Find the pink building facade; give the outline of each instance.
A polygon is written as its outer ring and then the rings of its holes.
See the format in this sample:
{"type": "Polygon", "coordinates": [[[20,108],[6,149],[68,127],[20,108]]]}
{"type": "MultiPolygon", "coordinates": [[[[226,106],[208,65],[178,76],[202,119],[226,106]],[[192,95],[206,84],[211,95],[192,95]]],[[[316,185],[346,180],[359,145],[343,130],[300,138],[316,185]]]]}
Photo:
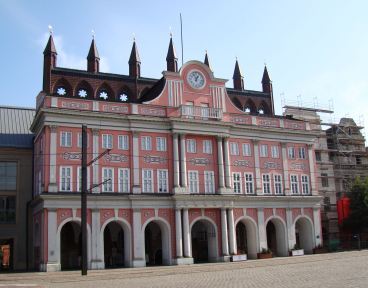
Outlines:
{"type": "Polygon", "coordinates": [[[313,145],[316,136],[307,123],[270,114],[250,113],[237,107],[231,99],[225,86],[226,80],[217,78],[207,64],[197,61],[189,61],[179,69],[173,67],[142,94],[139,101],[109,100],[113,90],[101,84],[104,90],[97,90],[91,98],[72,96],[79,95],[80,81],[91,82],[104,77],[104,73],[92,72],[86,76],[52,66],[46,79],[51,77],[49,89],[45,89],[37,96],[37,113],[32,128],[36,136],[34,145],[35,165],[34,173],[35,193],[33,203],[33,255],[36,270],[51,271],[80,267],[80,244],[81,128],[84,123],[88,128],[88,156],[90,161],[108,149],[108,153],[88,167],[88,264],[90,269],[102,269],[110,267],[140,267],[148,265],[177,265],[201,262],[230,261],[232,256],[242,254],[253,260],[263,249],[270,249],[275,256],[289,256],[289,250],[298,245],[307,253],[322,243],[321,235],[320,200],[315,174],[316,168],[313,145]],[[106,92],[107,99],[98,98],[98,91],[106,92]]]}

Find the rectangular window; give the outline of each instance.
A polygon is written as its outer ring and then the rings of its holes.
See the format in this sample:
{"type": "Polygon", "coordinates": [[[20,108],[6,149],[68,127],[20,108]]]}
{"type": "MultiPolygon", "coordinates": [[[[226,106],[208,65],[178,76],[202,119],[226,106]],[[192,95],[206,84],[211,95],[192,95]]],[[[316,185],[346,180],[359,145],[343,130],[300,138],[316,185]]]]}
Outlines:
{"type": "Polygon", "coordinates": [[[260,157],[268,157],[268,145],[263,144],[261,145],[260,146],[260,157]]]}
{"type": "Polygon", "coordinates": [[[16,190],[17,178],[17,163],[15,162],[0,162],[0,190],[16,190]]]}
{"type": "Polygon", "coordinates": [[[159,170],[161,169],[157,170],[158,186],[158,192],[161,193],[167,193],[168,191],[168,170],[159,170]]]}
{"type": "Polygon", "coordinates": [[[321,160],[321,153],[318,151],[316,151],[315,154],[316,161],[320,162],[321,160]]]}
{"type": "Polygon", "coordinates": [[[292,194],[299,194],[298,185],[298,176],[296,175],[292,175],[290,176],[291,184],[291,188],[292,194]]]}
{"type": "Polygon", "coordinates": [[[63,147],[71,147],[72,145],[72,134],[71,132],[67,132],[63,131],[62,133],[61,131],[61,135],[60,146],[63,147]]]}
{"type": "Polygon", "coordinates": [[[119,175],[118,183],[119,187],[118,191],[121,193],[129,193],[130,191],[130,172],[129,168],[119,168],[118,171],[118,177],[119,175]]]}
{"type": "Polygon", "coordinates": [[[102,186],[102,192],[113,192],[114,190],[114,169],[112,168],[102,168],[102,182],[104,182],[104,184],[102,186]]]}
{"type": "Polygon", "coordinates": [[[277,195],[281,195],[283,194],[282,187],[282,176],[278,174],[275,174],[274,177],[274,184],[275,194],[277,195]]]}
{"type": "Polygon", "coordinates": [[[102,134],[102,148],[107,149],[112,149],[113,147],[113,136],[110,134],[102,134]]]}
{"type": "Polygon", "coordinates": [[[210,140],[203,140],[203,153],[208,154],[212,154],[212,141],[210,140]]]}
{"type": "Polygon", "coordinates": [[[15,223],[16,217],[16,197],[14,196],[1,196],[0,199],[0,223],[2,224],[6,223],[7,224],[15,223]]]}
{"type": "Polygon", "coordinates": [[[279,147],[277,146],[271,146],[271,157],[274,158],[279,158],[279,147]]]}
{"type": "Polygon", "coordinates": [[[215,192],[214,174],[214,172],[212,171],[204,171],[204,175],[205,189],[205,193],[208,194],[214,194],[215,192]]]}
{"type": "Polygon", "coordinates": [[[233,155],[239,155],[239,147],[237,142],[230,142],[230,154],[233,155]]]}
{"type": "Polygon", "coordinates": [[[129,136],[127,135],[119,135],[118,138],[118,149],[124,150],[128,150],[129,148],[129,136]]]}
{"type": "Polygon", "coordinates": [[[263,193],[266,194],[271,194],[270,176],[269,174],[264,174],[262,175],[263,187],[263,193]]]}
{"type": "Polygon", "coordinates": [[[151,170],[143,169],[142,172],[142,192],[145,193],[153,193],[153,170],[151,170]]]}
{"type": "Polygon", "coordinates": [[[253,174],[249,173],[245,173],[245,181],[246,193],[249,194],[254,194],[254,190],[253,186],[254,188],[253,179],[253,174]]]}
{"type": "Polygon", "coordinates": [[[242,144],[243,156],[251,156],[251,149],[250,144],[246,143],[244,143],[242,144]]]}
{"type": "Polygon", "coordinates": [[[70,192],[72,189],[71,185],[72,181],[72,168],[70,167],[61,166],[60,169],[60,191],[66,191],[70,192]]]}
{"type": "Polygon", "coordinates": [[[196,153],[196,140],[192,139],[188,139],[186,140],[187,144],[187,152],[190,153],[196,153]]]}
{"type": "Polygon", "coordinates": [[[152,149],[152,140],[151,136],[142,136],[141,139],[141,149],[147,151],[153,150],[152,149]]]}
{"type": "MultiPolygon", "coordinates": [[[[81,192],[82,180],[81,166],[78,166],[77,169],[77,185],[76,187],[78,192],[81,192]]],[[[88,167],[87,169],[87,191],[91,189],[90,184],[90,171],[88,167]]]]}
{"type": "Polygon", "coordinates": [[[321,183],[322,187],[329,187],[328,174],[326,173],[321,173],[321,183]]]}
{"type": "Polygon", "coordinates": [[[302,194],[306,195],[310,194],[309,183],[309,177],[307,175],[303,175],[301,176],[302,190],[302,194]]]}
{"type": "MultiPolygon", "coordinates": [[[[77,136],[77,147],[81,148],[82,146],[82,133],[78,133],[77,136]]],[[[89,136],[87,133],[87,147],[89,147],[89,136]]]]}
{"type": "Polygon", "coordinates": [[[241,175],[242,174],[238,172],[234,172],[233,175],[233,189],[234,193],[239,194],[242,192],[241,175]]]}
{"type": "Polygon", "coordinates": [[[299,153],[299,158],[302,159],[306,159],[306,152],[304,147],[299,147],[298,151],[299,153]]]}
{"type": "Polygon", "coordinates": [[[188,171],[189,190],[190,193],[198,193],[199,191],[199,186],[198,171],[188,171]]]}
{"type": "Polygon", "coordinates": [[[288,147],[288,158],[291,159],[295,159],[295,151],[294,147],[288,147]]]}
{"type": "Polygon", "coordinates": [[[156,137],[156,150],[159,151],[167,151],[167,146],[166,137],[156,137]]]}

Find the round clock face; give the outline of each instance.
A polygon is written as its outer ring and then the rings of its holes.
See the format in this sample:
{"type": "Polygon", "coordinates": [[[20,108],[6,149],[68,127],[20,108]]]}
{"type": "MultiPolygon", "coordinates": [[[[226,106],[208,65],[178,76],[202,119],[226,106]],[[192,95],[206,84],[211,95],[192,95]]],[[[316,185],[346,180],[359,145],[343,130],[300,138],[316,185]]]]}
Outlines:
{"type": "Polygon", "coordinates": [[[198,71],[190,71],[187,76],[187,80],[191,87],[197,89],[203,88],[205,84],[205,80],[203,74],[198,71]]]}

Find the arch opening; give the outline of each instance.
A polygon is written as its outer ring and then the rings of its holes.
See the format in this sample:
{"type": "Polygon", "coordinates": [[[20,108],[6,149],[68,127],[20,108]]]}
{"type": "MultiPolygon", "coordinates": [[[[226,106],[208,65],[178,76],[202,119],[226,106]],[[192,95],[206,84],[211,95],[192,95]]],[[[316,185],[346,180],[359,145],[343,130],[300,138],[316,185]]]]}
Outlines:
{"type": "Polygon", "coordinates": [[[75,221],[71,221],[62,226],[60,234],[60,253],[61,257],[60,261],[62,270],[71,270],[80,269],[81,265],[81,231],[79,223],[73,222],[75,221]]]}
{"type": "Polygon", "coordinates": [[[300,249],[304,249],[304,253],[307,254],[312,254],[313,250],[313,228],[310,222],[310,221],[305,218],[300,218],[296,221],[295,226],[295,230],[296,246],[302,248],[300,249]]]}
{"type": "Polygon", "coordinates": [[[257,259],[257,229],[253,223],[249,220],[244,219],[240,221],[239,221],[237,225],[236,226],[236,237],[237,249],[238,253],[243,254],[247,254],[248,258],[251,259],[257,259]]]}
{"type": "Polygon", "coordinates": [[[201,219],[194,224],[191,229],[192,255],[194,263],[204,263],[217,261],[217,239],[216,230],[213,224],[207,220],[201,219]]]}
{"type": "Polygon", "coordinates": [[[284,225],[281,220],[275,218],[270,220],[267,224],[266,228],[267,240],[267,244],[268,248],[272,251],[273,255],[277,256],[281,256],[283,257],[288,255],[287,243],[286,232],[284,225]]]}
{"type": "Polygon", "coordinates": [[[162,265],[164,264],[163,257],[163,235],[162,230],[159,224],[154,221],[152,221],[146,226],[145,231],[145,254],[146,266],[153,266],[162,265]]]}
{"type": "Polygon", "coordinates": [[[125,237],[123,228],[117,222],[113,221],[108,224],[105,228],[103,238],[104,236],[104,256],[105,268],[110,268],[125,267],[126,250],[126,244],[124,240],[125,237]]]}

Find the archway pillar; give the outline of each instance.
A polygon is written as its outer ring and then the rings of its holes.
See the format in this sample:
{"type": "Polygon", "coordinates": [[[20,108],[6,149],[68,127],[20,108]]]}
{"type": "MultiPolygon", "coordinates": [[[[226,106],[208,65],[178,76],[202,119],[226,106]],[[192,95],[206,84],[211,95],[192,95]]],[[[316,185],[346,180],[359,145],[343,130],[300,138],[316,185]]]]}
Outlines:
{"type": "Polygon", "coordinates": [[[186,208],[184,209],[183,210],[183,229],[184,247],[184,257],[192,258],[191,247],[191,241],[189,223],[189,216],[188,209],[186,208]]]}
{"type": "Polygon", "coordinates": [[[48,238],[48,260],[46,266],[46,272],[60,271],[61,269],[60,258],[60,253],[58,253],[57,248],[57,216],[56,209],[51,209],[49,208],[47,212],[48,218],[47,232],[48,238]]]}
{"type": "Polygon", "coordinates": [[[134,255],[133,262],[133,267],[145,267],[146,265],[144,252],[144,246],[141,227],[142,226],[141,221],[141,213],[140,209],[135,208],[133,211],[133,235],[134,239],[133,244],[134,255]]]}
{"type": "Polygon", "coordinates": [[[267,249],[267,238],[266,229],[265,225],[264,212],[263,208],[258,208],[257,213],[258,219],[258,223],[259,241],[259,251],[262,251],[262,249],[267,249]]]}
{"type": "Polygon", "coordinates": [[[100,233],[104,232],[99,230],[101,229],[100,225],[100,213],[98,209],[92,209],[92,229],[91,233],[92,233],[91,261],[91,268],[94,269],[104,269],[105,265],[103,257],[103,242],[102,244],[100,233]]]}
{"type": "Polygon", "coordinates": [[[314,207],[313,209],[313,213],[314,231],[315,240],[314,242],[316,247],[320,245],[322,245],[322,241],[321,228],[321,223],[320,208],[318,207],[314,207]]]}
{"type": "Polygon", "coordinates": [[[222,208],[221,211],[221,218],[222,236],[222,248],[223,256],[225,257],[229,256],[228,239],[228,234],[227,221],[226,208],[222,208]]]}
{"type": "Polygon", "coordinates": [[[295,230],[295,226],[293,225],[292,218],[292,212],[290,208],[286,208],[286,218],[287,230],[288,240],[287,238],[288,244],[288,249],[293,249],[296,243],[295,230]]]}
{"type": "Polygon", "coordinates": [[[237,253],[236,240],[235,230],[234,217],[233,209],[231,208],[229,209],[228,210],[228,215],[229,233],[229,243],[230,253],[231,255],[235,255],[237,253]]]}

